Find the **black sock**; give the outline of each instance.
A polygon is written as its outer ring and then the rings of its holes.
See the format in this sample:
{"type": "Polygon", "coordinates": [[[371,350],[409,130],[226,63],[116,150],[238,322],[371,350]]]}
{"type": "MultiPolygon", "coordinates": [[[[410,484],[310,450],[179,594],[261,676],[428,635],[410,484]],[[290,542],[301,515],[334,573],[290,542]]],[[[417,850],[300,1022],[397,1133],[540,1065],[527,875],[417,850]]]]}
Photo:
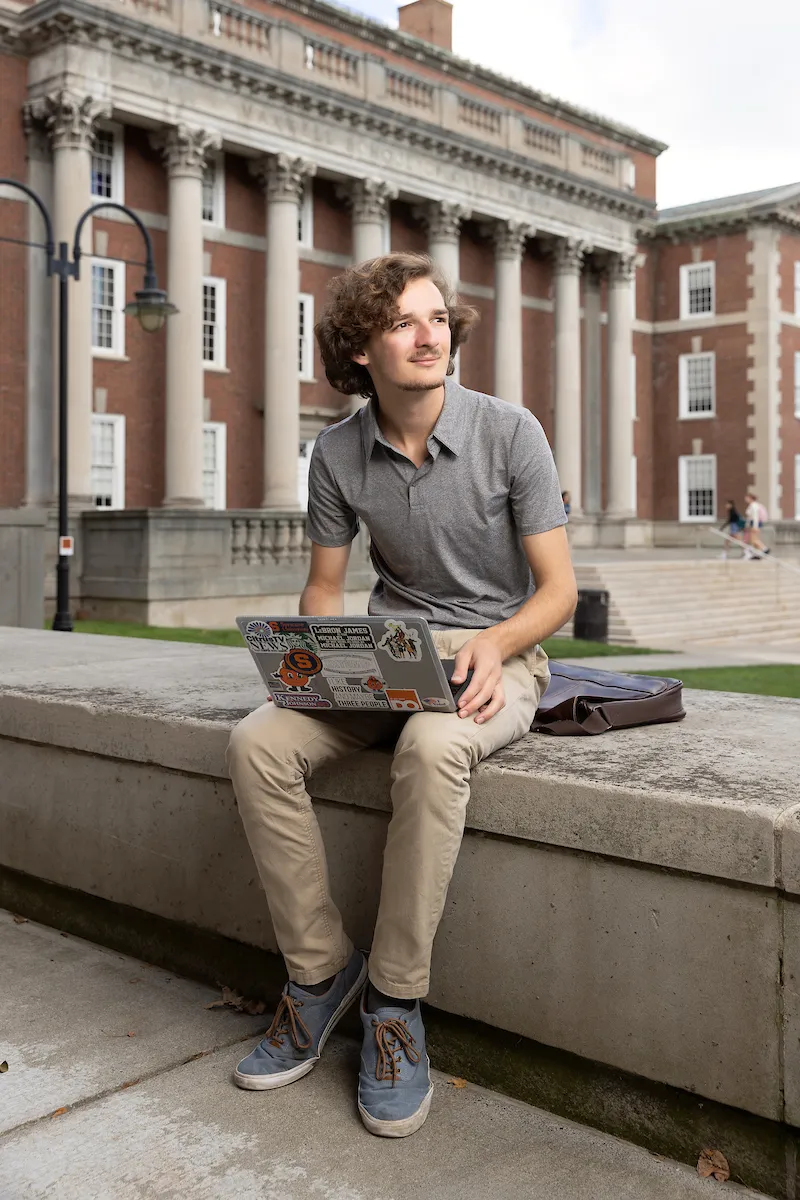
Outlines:
{"type": "Polygon", "coordinates": [[[319,997],[329,990],[333,983],[336,977],[335,975],[316,984],[296,984],[297,987],[308,993],[319,997]]]}
{"type": "Polygon", "coordinates": [[[416,999],[402,999],[390,996],[380,991],[370,982],[367,993],[366,1006],[369,1012],[374,1013],[381,1008],[399,1008],[411,1012],[416,1004],[416,999]]]}

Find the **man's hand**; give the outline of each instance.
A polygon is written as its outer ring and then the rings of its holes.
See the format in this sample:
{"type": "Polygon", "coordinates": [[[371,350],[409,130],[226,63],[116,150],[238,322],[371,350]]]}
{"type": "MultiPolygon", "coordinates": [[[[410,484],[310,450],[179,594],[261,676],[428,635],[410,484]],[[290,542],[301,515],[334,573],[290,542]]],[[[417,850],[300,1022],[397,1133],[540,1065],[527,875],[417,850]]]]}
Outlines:
{"type": "Polygon", "coordinates": [[[475,723],[483,723],[488,720],[505,706],[505,699],[502,678],[503,658],[499,647],[495,641],[484,633],[471,639],[455,654],[455,665],[451,682],[457,685],[463,683],[469,669],[473,669],[473,676],[468,687],[458,702],[458,715],[464,719],[477,712],[475,723]]]}

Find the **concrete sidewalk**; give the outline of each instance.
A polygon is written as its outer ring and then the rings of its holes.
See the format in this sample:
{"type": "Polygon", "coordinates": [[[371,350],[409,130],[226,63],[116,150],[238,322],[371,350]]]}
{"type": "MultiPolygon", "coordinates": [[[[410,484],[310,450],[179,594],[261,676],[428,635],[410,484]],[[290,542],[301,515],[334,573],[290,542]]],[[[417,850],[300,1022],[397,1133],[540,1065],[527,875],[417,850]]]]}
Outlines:
{"type": "MultiPolygon", "coordinates": [[[[637,673],[646,673],[650,671],[668,671],[679,677],[682,669],[713,667],[762,666],[767,664],[800,665],[800,643],[775,646],[743,643],[738,646],[712,647],[708,646],[688,647],[678,652],[659,652],[655,646],[653,654],[624,654],[617,656],[593,656],[565,661],[606,670],[637,673]]],[[[551,657],[558,659],[559,655],[556,648],[551,657]]]]}
{"type": "MultiPolygon", "coordinates": [[[[715,1194],[718,1183],[700,1179],[690,1167],[656,1157],[637,1147],[474,1086],[458,1090],[438,1075],[431,1118],[413,1138],[395,1142],[375,1139],[363,1129],[354,1106],[359,1046],[343,1038],[333,1038],[314,1074],[291,1087],[264,1094],[241,1092],[230,1081],[231,1068],[269,1021],[205,1007],[218,994],[140,962],[29,921],[20,923],[0,912],[0,950],[4,983],[0,1008],[0,1061],[8,1059],[8,1072],[0,1076],[0,1196],[5,1200],[46,1197],[56,1200],[168,1200],[487,1200],[681,1200],[715,1194]]],[[[761,1195],[728,1182],[725,1194],[756,1199],[761,1195]]]]}

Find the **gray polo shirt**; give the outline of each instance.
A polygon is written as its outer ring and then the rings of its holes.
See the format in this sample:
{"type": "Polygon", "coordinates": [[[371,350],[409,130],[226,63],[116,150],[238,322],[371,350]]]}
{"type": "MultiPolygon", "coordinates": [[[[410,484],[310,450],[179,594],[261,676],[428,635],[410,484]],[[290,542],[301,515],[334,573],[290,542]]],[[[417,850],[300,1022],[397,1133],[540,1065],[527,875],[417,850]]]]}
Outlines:
{"type": "Polygon", "coordinates": [[[539,422],[528,410],[467,389],[447,379],[443,409],[427,444],[428,456],[419,468],[385,439],[377,423],[374,400],[348,418],[323,430],[317,439],[310,464],[307,531],[310,540],[328,548],[346,545],[356,536],[362,520],[371,536],[371,557],[378,579],[370,597],[369,612],[374,615],[413,615],[426,617],[433,628],[484,628],[513,616],[534,591],[534,583],[520,539],[567,523],[552,453],[539,422]]]}

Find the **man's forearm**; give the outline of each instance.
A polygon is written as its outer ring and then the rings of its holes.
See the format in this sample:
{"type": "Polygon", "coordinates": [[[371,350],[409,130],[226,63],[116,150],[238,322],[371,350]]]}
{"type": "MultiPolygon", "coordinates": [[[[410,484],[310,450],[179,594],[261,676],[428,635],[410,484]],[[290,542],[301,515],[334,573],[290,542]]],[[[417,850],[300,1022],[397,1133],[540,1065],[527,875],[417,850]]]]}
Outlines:
{"type": "Polygon", "coordinates": [[[492,639],[499,647],[504,661],[513,656],[524,652],[551,635],[561,628],[575,611],[577,600],[577,590],[562,585],[544,584],[522,606],[514,616],[481,632],[478,636],[492,639]]]}
{"type": "Polygon", "coordinates": [[[299,615],[330,616],[344,616],[344,595],[342,591],[335,592],[316,585],[307,585],[301,594],[299,608],[299,615]]]}

